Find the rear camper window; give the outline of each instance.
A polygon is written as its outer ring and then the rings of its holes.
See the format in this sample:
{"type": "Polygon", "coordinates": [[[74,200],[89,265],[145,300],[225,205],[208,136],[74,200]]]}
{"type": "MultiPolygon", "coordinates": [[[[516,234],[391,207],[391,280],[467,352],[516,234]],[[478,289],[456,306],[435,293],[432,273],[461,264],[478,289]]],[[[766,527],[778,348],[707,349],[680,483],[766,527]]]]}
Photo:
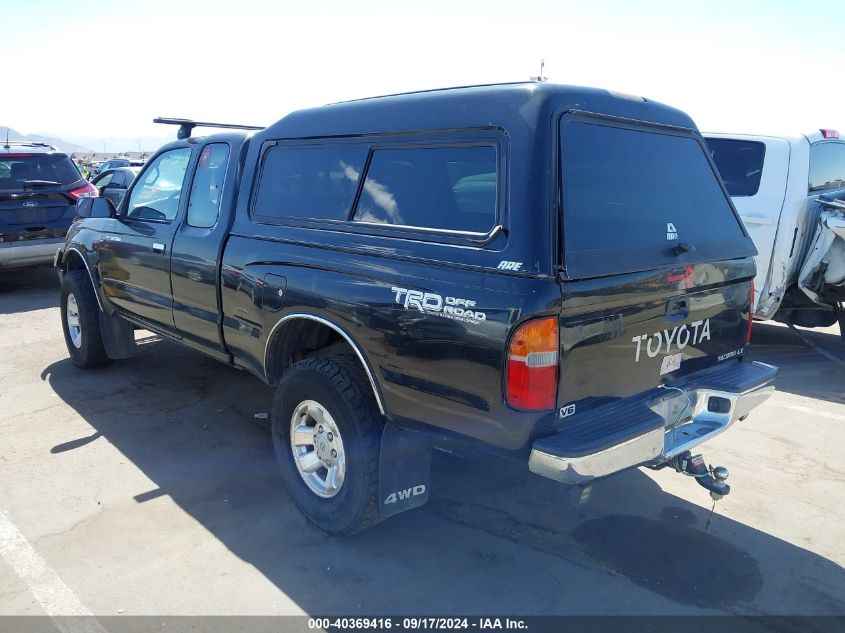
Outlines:
{"type": "Polygon", "coordinates": [[[747,197],[756,195],[759,190],[765,155],[765,144],[760,142],[740,140],[708,138],[706,140],[711,156],[717,167],[728,191],[732,197],[747,197]]]}
{"type": "Polygon", "coordinates": [[[561,159],[563,234],[567,273],[574,278],[641,271],[697,261],[713,261],[756,254],[718,181],[703,148],[694,137],[586,122],[565,117],[561,130],[561,159]],[[673,248],[681,242],[688,242],[694,250],[678,255],[673,248]]]}

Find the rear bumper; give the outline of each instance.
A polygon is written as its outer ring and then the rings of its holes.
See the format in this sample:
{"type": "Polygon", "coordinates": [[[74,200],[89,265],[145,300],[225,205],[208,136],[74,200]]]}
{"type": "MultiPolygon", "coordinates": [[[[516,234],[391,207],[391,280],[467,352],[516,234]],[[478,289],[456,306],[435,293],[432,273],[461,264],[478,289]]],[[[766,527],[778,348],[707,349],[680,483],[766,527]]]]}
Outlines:
{"type": "Polygon", "coordinates": [[[529,459],[529,469],[538,474],[568,484],[582,484],[633,467],[643,465],[658,465],[718,435],[765,401],[773,392],[778,368],[759,362],[741,362],[726,368],[716,368],[637,396],[609,404],[563,420],[557,434],[535,440],[529,459]]]}
{"type": "Polygon", "coordinates": [[[64,242],[64,238],[53,238],[26,240],[4,243],[0,243],[0,270],[48,264],[52,264],[56,251],[64,242]]]}

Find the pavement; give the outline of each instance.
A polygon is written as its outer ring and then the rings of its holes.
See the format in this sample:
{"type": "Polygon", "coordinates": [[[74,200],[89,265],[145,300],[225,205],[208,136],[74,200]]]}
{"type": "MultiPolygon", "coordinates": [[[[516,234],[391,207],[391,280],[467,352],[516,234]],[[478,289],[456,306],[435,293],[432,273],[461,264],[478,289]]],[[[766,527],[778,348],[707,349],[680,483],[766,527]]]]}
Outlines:
{"type": "MultiPolygon", "coordinates": [[[[728,466],[733,493],[712,510],[708,494],[690,479],[669,471],[633,470],[597,483],[583,504],[577,491],[530,474],[525,464],[490,457],[435,455],[431,503],[354,536],[332,537],[311,526],[296,510],[276,471],[267,430],[254,414],[269,411],[272,392],[250,375],[144,333],[136,358],[86,373],[71,366],[61,333],[57,281],[52,269],[0,273],[0,614],[13,615],[415,614],[545,615],[550,614],[845,614],[845,470],[842,447],[845,442],[845,366],[817,353],[787,328],[776,324],[755,324],[751,357],[782,366],[777,393],[748,419],[702,447],[707,462],[728,466]]],[[[835,327],[803,334],[845,362],[845,348],[835,327]]]]}

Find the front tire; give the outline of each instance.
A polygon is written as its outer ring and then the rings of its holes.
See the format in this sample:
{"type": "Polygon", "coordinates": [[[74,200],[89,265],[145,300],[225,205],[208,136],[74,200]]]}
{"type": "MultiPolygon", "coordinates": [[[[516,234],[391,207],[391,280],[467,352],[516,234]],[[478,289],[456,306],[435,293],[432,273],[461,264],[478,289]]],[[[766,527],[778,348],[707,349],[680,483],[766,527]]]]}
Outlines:
{"type": "Polygon", "coordinates": [[[383,420],[376,406],[369,384],[355,360],[344,357],[306,359],[293,365],[279,381],[274,399],[271,422],[275,456],[285,484],[295,504],[308,519],[325,531],[334,534],[348,534],[367,528],[380,521],[378,498],[379,452],[383,420]]]}
{"type": "Polygon", "coordinates": [[[104,348],[99,322],[99,307],[89,278],[84,270],[72,270],[63,275],[60,306],[65,342],[72,361],[79,368],[87,369],[103,365],[110,362],[104,348]]]}

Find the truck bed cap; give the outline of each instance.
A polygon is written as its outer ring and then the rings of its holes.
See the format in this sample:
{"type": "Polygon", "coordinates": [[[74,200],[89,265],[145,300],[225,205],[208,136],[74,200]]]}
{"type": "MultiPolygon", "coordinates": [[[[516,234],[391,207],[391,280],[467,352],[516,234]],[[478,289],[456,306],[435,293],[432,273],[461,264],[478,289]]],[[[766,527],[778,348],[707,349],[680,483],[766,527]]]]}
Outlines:
{"type": "Polygon", "coordinates": [[[531,82],[440,89],[370,98],[331,104],[293,112],[256,135],[267,138],[288,138],[322,136],[343,136],[395,131],[473,128],[496,126],[511,130],[523,129],[528,132],[541,125],[556,110],[562,108],[594,112],[617,117],[646,121],[661,125],[688,128],[696,127],[691,118],[681,111],[650,100],[629,97],[600,89],[531,82]]]}

